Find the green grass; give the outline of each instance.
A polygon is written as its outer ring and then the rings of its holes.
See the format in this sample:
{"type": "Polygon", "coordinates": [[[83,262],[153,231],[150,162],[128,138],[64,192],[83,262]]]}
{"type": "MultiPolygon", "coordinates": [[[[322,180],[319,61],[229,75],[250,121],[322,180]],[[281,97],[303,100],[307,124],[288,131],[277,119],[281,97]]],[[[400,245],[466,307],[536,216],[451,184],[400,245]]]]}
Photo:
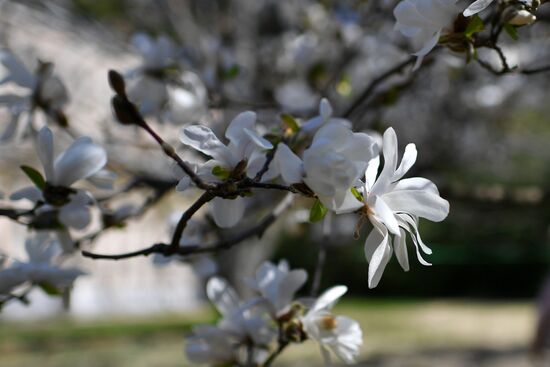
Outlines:
{"type": "MultiPolygon", "coordinates": [[[[184,315],[169,315],[132,319],[117,319],[94,322],[80,322],[68,319],[24,323],[0,322],[0,354],[2,367],[24,367],[38,364],[42,367],[147,367],[187,366],[183,353],[184,337],[194,323],[212,322],[216,316],[210,309],[200,313],[184,315]]],[[[437,348],[496,348],[500,349],[525,347],[529,341],[533,320],[533,307],[527,303],[509,303],[454,301],[383,300],[348,299],[335,308],[335,313],[348,315],[359,321],[364,331],[364,347],[362,351],[362,360],[381,353],[397,354],[437,348]]],[[[303,361],[308,360],[307,365],[322,365],[317,346],[312,342],[307,342],[302,346],[293,346],[280,358],[283,365],[303,365],[303,361]]]]}

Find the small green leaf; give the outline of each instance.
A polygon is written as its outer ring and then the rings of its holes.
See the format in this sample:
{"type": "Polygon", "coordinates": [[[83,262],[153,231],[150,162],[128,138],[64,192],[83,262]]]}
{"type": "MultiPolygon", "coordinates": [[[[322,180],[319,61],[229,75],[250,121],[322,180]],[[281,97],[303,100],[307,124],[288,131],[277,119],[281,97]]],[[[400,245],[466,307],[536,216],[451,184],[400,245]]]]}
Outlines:
{"type": "Polygon", "coordinates": [[[50,283],[38,283],[37,285],[47,294],[51,296],[58,296],[62,295],[62,292],[50,283]]]}
{"type": "Polygon", "coordinates": [[[239,65],[235,64],[230,67],[230,68],[225,70],[223,74],[223,79],[232,79],[238,76],[240,72],[240,68],[239,65]]]}
{"type": "Polygon", "coordinates": [[[518,40],[519,38],[519,36],[517,32],[517,28],[514,26],[510,24],[505,24],[504,27],[505,32],[514,40],[518,40]]]}
{"type": "Polygon", "coordinates": [[[212,168],[212,174],[219,178],[224,180],[230,177],[231,173],[230,171],[220,166],[216,166],[212,168]]]}
{"type": "Polygon", "coordinates": [[[326,207],[317,199],[314,203],[310,211],[310,215],[309,218],[310,222],[317,222],[323,219],[327,212],[328,211],[326,207]]]}
{"type": "Polygon", "coordinates": [[[298,121],[292,116],[288,114],[283,114],[282,113],[281,118],[283,122],[286,126],[289,129],[294,133],[299,132],[300,128],[298,121]]]}
{"type": "Polygon", "coordinates": [[[483,20],[477,15],[473,15],[475,16],[470,17],[468,24],[465,31],[464,30],[464,35],[469,38],[475,34],[476,33],[483,31],[484,27],[484,25],[483,20]]]}
{"type": "Polygon", "coordinates": [[[19,167],[23,170],[23,171],[35,185],[35,186],[41,190],[45,189],[45,180],[39,171],[29,166],[23,165],[19,167]]]}
{"type": "Polygon", "coordinates": [[[363,197],[361,193],[356,189],[358,188],[352,187],[351,190],[352,193],[358,201],[363,202],[363,197]]]}

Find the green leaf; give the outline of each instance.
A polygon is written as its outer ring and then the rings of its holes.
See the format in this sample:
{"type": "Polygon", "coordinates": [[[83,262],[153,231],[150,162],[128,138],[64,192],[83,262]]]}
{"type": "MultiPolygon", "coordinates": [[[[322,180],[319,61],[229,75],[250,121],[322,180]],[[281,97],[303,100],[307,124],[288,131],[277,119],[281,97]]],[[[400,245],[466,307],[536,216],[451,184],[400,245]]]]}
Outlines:
{"type": "Polygon", "coordinates": [[[51,296],[58,296],[62,295],[62,292],[50,283],[38,283],[37,285],[47,294],[51,296]]]}
{"type": "Polygon", "coordinates": [[[505,24],[504,27],[505,32],[514,40],[518,40],[519,38],[519,36],[517,32],[517,28],[514,26],[510,24],[505,24]]]}
{"type": "Polygon", "coordinates": [[[363,202],[363,199],[364,201],[362,194],[356,189],[358,188],[352,187],[351,190],[352,193],[358,201],[363,202]]]}
{"type": "Polygon", "coordinates": [[[212,168],[212,174],[219,178],[224,180],[230,177],[231,173],[230,171],[220,166],[216,166],[212,168]]]}
{"type": "Polygon", "coordinates": [[[232,79],[238,76],[240,72],[240,68],[239,65],[235,64],[236,65],[233,65],[228,69],[224,71],[223,78],[226,79],[232,79]]]}
{"type": "Polygon", "coordinates": [[[321,203],[319,199],[317,199],[314,203],[310,211],[310,215],[309,218],[310,222],[317,222],[323,219],[327,212],[328,211],[326,207],[321,203]]]}
{"type": "Polygon", "coordinates": [[[35,186],[41,190],[45,189],[45,180],[39,171],[29,166],[24,165],[20,166],[22,170],[29,178],[35,185],[35,186]]]}
{"type": "Polygon", "coordinates": [[[300,130],[300,126],[297,120],[292,116],[288,114],[283,114],[282,113],[281,118],[283,122],[287,127],[289,129],[294,133],[298,132],[300,130]]]}
{"type": "Polygon", "coordinates": [[[477,15],[473,15],[475,16],[470,17],[469,21],[464,32],[464,35],[469,38],[475,34],[476,33],[483,31],[485,24],[484,26],[483,20],[477,15]]]}

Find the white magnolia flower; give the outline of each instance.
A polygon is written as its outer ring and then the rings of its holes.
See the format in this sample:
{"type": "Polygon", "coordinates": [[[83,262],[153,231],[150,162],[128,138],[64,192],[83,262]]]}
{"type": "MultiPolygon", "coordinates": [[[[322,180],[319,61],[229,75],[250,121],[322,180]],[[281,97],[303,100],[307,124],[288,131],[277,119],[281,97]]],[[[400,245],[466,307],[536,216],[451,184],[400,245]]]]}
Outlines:
{"type": "Polygon", "coordinates": [[[267,319],[254,306],[254,302],[243,303],[235,291],[223,278],[217,277],[212,277],[207,284],[207,295],[209,299],[216,307],[222,317],[217,326],[228,332],[240,341],[250,340],[255,346],[265,346],[271,343],[276,335],[276,331],[270,326],[267,319]]]}
{"type": "MultiPolygon", "coordinates": [[[[255,132],[256,113],[252,112],[244,112],[235,117],[228,127],[225,134],[229,142],[228,146],[222,143],[209,127],[201,125],[194,125],[186,127],[180,133],[181,142],[213,158],[200,167],[197,172],[199,176],[211,180],[220,180],[211,171],[216,167],[224,172],[231,173],[239,163],[244,162],[244,173],[252,179],[262,168],[266,160],[265,151],[274,148],[271,143],[255,132]]],[[[232,227],[242,218],[245,208],[245,200],[240,197],[233,200],[224,199],[217,197],[212,202],[212,214],[217,225],[221,227],[232,227]]],[[[180,183],[178,186],[180,190],[187,186],[180,183]]],[[[183,177],[184,183],[189,182],[189,177],[183,177]]]]}
{"type": "MultiPolygon", "coordinates": [[[[44,169],[46,183],[51,187],[61,187],[68,188],[77,181],[90,177],[101,170],[107,162],[107,154],[102,147],[93,143],[89,137],[78,138],[70,147],[54,159],[53,135],[49,127],[43,127],[38,134],[36,145],[37,153],[44,169]]],[[[69,196],[69,201],[60,205],[56,203],[47,203],[42,191],[34,186],[24,188],[10,195],[12,200],[27,199],[35,203],[40,201],[48,204],[41,207],[41,211],[59,210],[58,218],[64,225],[78,229],[84,229],[90,222],[90,215],[88,207],[94,200],[86,191],[77,190],[69,196]]]]}
{"type": "Polygon", "coordinates": [[[295,292],[303,286],[307,279],[307,273],[302,269],[298,269],[290,270],[287,261],[280,261],[278,265],[266,261],[260,265],[255,274],[255,278],[246,279],[246,282],[250,287],[261,295],[264,302],[266,302],[268,309],[273,318],[279,317],[288,312],[293,301],[295,292]]]}
{"type": "Polygon", "coordinates": [[[413,39],[413,43],[421,48],[414,55],[418,56],[415,68],[419,67],[424,57],[436,46],[441,35],[445,31],[452,30],[453,24],[455,19],[460,12],[460,10],[455,4],[458,0],[403,0],[394,8],[394,15],[396,19],[396,23],[395,28],[405,36],[413,39]]]}
{"type": "Polygon", "coordinates": [[[494,0],[478,0],[473,2],[470,6],[464,10],[463,14],[466,18],[467,17],[474,15],[482,11],[488,7],[494,0]]]}
{"type": "Polygon", "coordinates": [[[185,352],[189,361],[200,364],[219,365],[232,365],[238,357],[235,346],[238,342],[232,334],[216,326],[204,325],[199,325],[192,328],[193,334],[186,341],[185,352]]]}
{"type": "Polygon", "coordinates": [[[380,161],[378,156],[370,161],[365,173],[364,198],[364,212],[374,226],[365,243],[365,251],[366,257],[369,262],[369,272],[368,281],[371,288],[376,287],[392,254],[392,243],[399,263],[406,272],[409,268],[406,244],[406,232],[410,235],[416,247],[418,259],[423,265],[431,265],[422,258],[420,250],[431,255],[431,250],[422,242],[418,229],[418,218],[424,218],[436,222],[442,221],[449,213],[449,203],[440,197],[436,185],[424,178],[417,177],[401,179],[416,162],[417,152],[414,144],[408,144],[399,167],[397,166],[398,158],[398,148],[397,137],[393,128],[388,128],[383,136],[383,146],[384,166],[378,178],[376,177],[380,161]]]}
{"type": "Polygon", "coordinates": [[[336,286],[326,291],[319,297],[308,311],[301,319],[304,330],[309,337],[317,341],[320,345],[322,354],[325,360],[325,365],[331,365],[330,350],[346,363],[349,364],[354,362],[359,353],[359,349],[363,342],[362,333],[360,326],[356,321],[345,316],[334,316],[330,311],[331,309],[341,296],[346,293],[348,287],[342,286],[336,286]]]}
{"type": "Polygon", "coordinates": [[[301,127],[300,131],[313,135],[316,132],[322,127],[330,123],[337,123],[342,124],[346,126],[351,127],[350,121],[342,118],[336,118],[332,117],[333,109],[329,101],[325,98],[322,98],[319,104],[319,115],[305,122],[301,127]]]}
{"type": "Polygon", "coordinates": [[[325,207],[338,213],[357,209],[361,206],[352,194],[351,189],[363,174],[368,161],[377,154],[374,140],[364,133],[354,133],[346,125],[339,123],[329,123],[320,128],[314,136],[312,144],[303,154],[303,167],[305,175],[303,180],[316,194],[325,207]]]}
{"type": "Polygon", "coordinates": [[[49,63],[44,63],[40,64],[39,72],[35,74],[29,71],[20,59],[8,50],[2,49],[0,52],[0,61],[7,70],[7,75],[0,80],[0,84],[13,83],[27,90],[23,95],[11,93],[0,95],[0,105],[6,105],[11,115],[11,119],[8,125],[0,135],[0,141],[5,141],[22,134],[19,127],[20,118],[23,113],[27,113],[36,105],[45,110],[46,114],[60,110],[68,101],[68,96],[67,91],[63,83],[57,76],[53,74],[53,65],[49,63]]]}
{"type": "Polygon", "coordinates": [[[63,268],[56,264],[56,259],[60,252],[60,248],[59,243],[48,234],[42,232],[26,240],[25,247],[28,258],[27,262],[16,262],[11,266],[0,271],[0,294],[4,294],[8,293],[15,287],[27,281],[38,284],[46,284],[51,286],[64,288],[70,286],[78,276],[86,274],[82,270],[75,268],[63,268]]]}

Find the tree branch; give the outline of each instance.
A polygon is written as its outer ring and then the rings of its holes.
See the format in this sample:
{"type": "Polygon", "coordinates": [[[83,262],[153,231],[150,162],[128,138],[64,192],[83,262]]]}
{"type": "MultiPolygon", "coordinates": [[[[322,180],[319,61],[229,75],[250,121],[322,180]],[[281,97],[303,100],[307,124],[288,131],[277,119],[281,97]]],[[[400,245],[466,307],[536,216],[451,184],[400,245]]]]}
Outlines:
{"type": "Polygon", "coordinates": [[[185,256],[206,253],[211,253],[229,249],[247,239],[255,236],[262,237],[264,233],[291,204],[294,198],[289,193],[277,206],[272,213],[263,218],[258,224],[246,230],[231,238],[219,241],[209,246],[205,246],[198,244],[182,247],[178,245],[175,249],[170,245],[162,243],[155,244],[149,247],[139,250],[127,253],[111,255],[99,254],[86,251],[81,252],[84,257],[95,259],[118,260],[131,258],[141,256],[147,256],[156,253],[162,254],[166,256],[177,255],[185,256]]]}

